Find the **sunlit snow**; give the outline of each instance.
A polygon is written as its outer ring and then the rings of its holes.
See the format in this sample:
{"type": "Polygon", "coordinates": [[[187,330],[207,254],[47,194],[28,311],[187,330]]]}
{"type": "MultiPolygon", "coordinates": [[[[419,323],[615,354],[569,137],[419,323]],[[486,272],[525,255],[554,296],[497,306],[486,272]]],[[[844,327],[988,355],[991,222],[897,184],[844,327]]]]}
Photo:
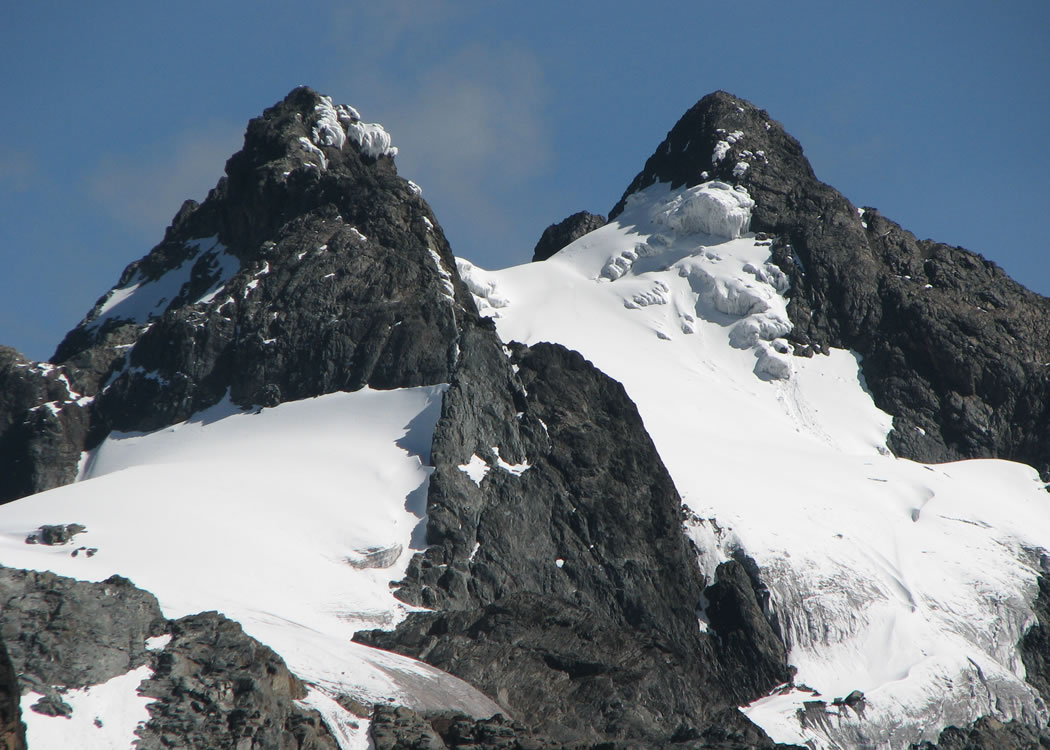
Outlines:
{"type": "Polygon", "coordinates": [[[402,577],[410,556],[422,546],[430,444],[444,386],[339,393],[245,413],[224,402],[186,422],[150,434],[112,434],[85,461],[82,481],[0,507],[0,564],[49,571],[88,580],[101,580],[117,572],[156,595],[169,618],[215,609],[240,622],[247,633],[278,651],[293,672],[326,696],[348,695],[366,703],[391,700],[411,706],[458,707],[470,713],[489,715],[499,708],[463,682],[416,661],[349,642],[355,630],[394,626],[411,609],[393,597],[389,583],[402,577]],[[99,550],[91,557],[71,555],[72,546],[25,545],[25,537],[43,524],[79,523],[87,527],[76,542],[99,550]],[[374,557],[371,564],[359,565],[362,556],[377,548],[400,550],[400,554],[374,557]]]}
{"type": "Polygon", "coordinates": [[[47,716],[33,711],[31,706],[44,696],[35,692],[26,693],[21,699],[22,718],[26,725],[26,745],[31,748],[76,748],[80,750],[123,750],[133,747],[136,727],[150,718],[147,708],[152,699],[137,694],[140,683],[153,675],[149,666],[143,666],[98,685],[64,692],[60,698],[73,709],[70,716],[47,716]]]}
{"type": "Polygon", "coordinates": [[[396,156],[398,149],[393,146],[390,134],[379,124],[362,122],[360,115],[355,108],[344,105],[335,105],[329,96],[320,96],[320,102],[316,107],[311,133],[311,139],[300,138],[300,144],[303,150],[317,158],[322,169],[327,169],[328,160],[318,146],[330,146],[342,149],[348,137],[358,145],[362,153],[374,159],[384,156],[391,157],[396,156]]]}

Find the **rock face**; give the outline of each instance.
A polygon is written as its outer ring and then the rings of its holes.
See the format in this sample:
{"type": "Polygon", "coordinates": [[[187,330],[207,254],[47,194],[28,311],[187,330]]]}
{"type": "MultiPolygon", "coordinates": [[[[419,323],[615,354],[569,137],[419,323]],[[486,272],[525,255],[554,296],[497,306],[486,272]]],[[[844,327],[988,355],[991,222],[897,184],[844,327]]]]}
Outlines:
{"type": "Polygon", "coordinates": [[[285,750],[335,750],[338,746],[316,713],[301,708],[294,702],[306,696],[306,689],[272,650],[244,634],[240,625],[213,611],[178,619],[171,623],[172,639],[157,657],[154,675],[141,686],[142,694],[157,699],[149,708],[152,719],[140,732],[139,748],[146,750],[177,748],[246,747],[285,750]]]}
{"type": "Polygon", "coordinates": [[[66,376],[65,368],[29,361],[8,347],[0,347],[0,503],[5,501],[72,482],[75,478],[79,455],[85,441],[89,422],[89,410],[66,376]]]}
{"type": "Polygon", "coordinates": [[[26,362],[9,349],[0,352],[0,440],[5,470],[0,475],[0,502],[70,482],[81,450],[99,442],[111,430],[153,430],[182,420],[228,395],[237,406],[265,405],[366,386],[389,388],[449,382],[456,360],[460,300],[470,296],[454,279],[455,260],[432,213],[413,184],[397,176],[383,129],[362,123],[355,111],[301,87],[248,125],[243,149],[228,161],[225,175],[202,204],[185,203],[158,246],[126,269],[118,283],[60,344],[50,366],[26,362]]]}
{"type": "MultiPolygon", "coordinates": [[[[594,744],[562,744],[537,735],[526,726],[500,715],[480,721],[449,713],[421,715],[408,709],[378,706],[373,714],[371,735],[377,750],[436,750],[440,748],[461,748],[473,750],[596,750],[625,750],[639,746],[635,744],[603,742],[594,744]]],[[[746,750],[762,746],[763,738],[759,730],[753,727],[744,727],[742,732],[720,727],[714,727],[699,735],[682,734],[667,746],[691,750],[746,750]]],[[[735,720],[728,717],[723,726],[733,724],[735,720]]]]}
{"type": "Polygon", "coordinates": [[[568,217],[560,222],[547,227],[534,249],[533,262],[545,260],[580,237],[606,224],[608,220],[603,216],[582,211],[568,217]]]}
{"type": "Polygon", "coordinates": [[[1040,750],[1050,747],[1050,736],[1042,735],[1034,731],[1031,727],[1015,722],[1003,723],[991,717],[985,717],[980,719],[967,729],[952,727],[945,729],[940,735],[936,744],[924,743],[912,746],[913,750],[1040,750]]]}
{"type": "Polygon", "coordinates": [[[428,495],[427,552],[414,561],[398,595],[439,611],[412,615],[393,633],[358,634],[366,642],[414,656],[472,682],[540,734],[557,743],[637,742],[664,743],[717,730],[756,738],[748,747],[771,747],[772,743],[732,708],[791,678],[783,643],[763,613],[751,581],[737,562],[723,564],[714,583],[702,580],[695,551],[682,532],[681,501],[635,409],[622,387],[577,354],[555,345],[516,347],[508,361],[484,328],[463,337],[463,362],[447,393],[431,451],[435,468],[428,495]],[[715,633],[701,633],[696,614],[705,590],[712,602],[715,633]]]}
{"type": "Polygon", "coordinates": [[[25,724],[21,721],[20,700],[21,692],[17,676],[5,645],[0,640],[0,747],[4,750],[25,750],[26,746],[25,737],[25,724]]]}
{"type": "Polygon", "coordinates": [[[1021,287],[994,264],[971,252],[915,237],[872,209],[858,210],[838,192],[817,180],[798,142],[764,111],[723,91],[704,97],[679,120],[611,213],[612,218],[621,212],[627,195],[656,181],[691,186],[712,178],[745,186],[756,202],[751,229],[775,235],[774,259],[791,279],[789,314],[795,327],[790,337],[798,352],[805,353],[831,346],[852,349],[863,355],[862,370],[878,406],[895,416],[889,444],[897,455],[929,462],[978,457],[998,457],[1029,463],[1050,480],[1050,375],[1044,365],[1050,358],[1050,342],[1044,334],[1050,324],[1050,301],[1021,287]]]}
{"type": "MultiPolygon", "coordinates": [[[[13,721],[17,721],[18,694],[32,691],[44,695],[32,709],[50,716],[67,716],[74,710],[62,698],[63,691],[100,684],[144,665],[150,666],[154,674],[139,687],[139,692],[157,700],[148,707],[152,718],[138,733],[142,749],[238,747],[269,748],[308,750],[335,750],[337,745],[315,712],[299,707],[294,701],[305,696],[305,689],[274,652],[243,633],[241,626],[214,612],[166,621],[154,596],[117,575],[101,583],[84,582],[52,574],[0,568],[0,632],[9,645],[10,661],[19,677],[15,684],[13,721]],[[171,638],[161,651],[147,649],[147,639],[168,634],[171,638]]],[[[0,736],[18,736],[11,722],[10,703],[0,703],[0,717],[5,720],[0,736]]]]}
{"type": "Polygon", "coordinates": [[[104,682],[150,662],[151,656],[145,645],[147,639],[165,633],[166,622],[153,595],[134,587],[128,580],[115,576],[103,583],[88,583],[53,574],[0,568],[0,630],[25,691],[31,690],[52,696],[56,688],[79,688],[104,682]]]}

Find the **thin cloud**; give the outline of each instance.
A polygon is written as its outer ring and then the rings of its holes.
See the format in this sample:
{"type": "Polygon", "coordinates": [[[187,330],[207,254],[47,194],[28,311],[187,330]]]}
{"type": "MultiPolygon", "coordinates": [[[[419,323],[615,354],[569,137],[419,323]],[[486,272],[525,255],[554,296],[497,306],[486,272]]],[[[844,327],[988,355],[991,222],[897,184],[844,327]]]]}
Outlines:
{"type": "Polygon", "coordinates": [[[405,54],[405,38],[412,38],[412,44],[417,46],[429,34],[434,34],[437,28],[448,24],[469,11],[468,7],[446,0],[428,0],[424,3],[417,0],[386,0],[381,3],[362,3],[349,6],[339,4],[331,10],[327,27],[330,42],[340,49],[345,49],[349,41],[355,60],[381,57],[392,53],[405,54]]]}
{"type": "Polygon", "coordinates": [[[539,60],[528,50],[472,45],[426,71],[385,116],[398,148],[398,172],[422,185],[428,200],[434,205],[458,252],[488,263],[483,239],[519,229],[520,217],[514,215],[530,182],[547,171],[553,160],[553,134],[546,115],[547,87],[539,60]]]}
{"type": "Polygon", "coordinates": [[[27,151],[17,150],[0,152],[0,192],[23,192],[30,189],[34,180],[36,169],[36,162],[31,153],[27,151]]]}
{"type": "Polygon", "coordinates": [[[404,166],[483,180],[497,171],[500,181],[517,181],[537,175],[549,165],[552,148],[550,131],[544,116],[546,93],[543,71],[535,55],[525,50],[500,50],[473,44],[424,74],[398,114],[395,134],[402,145],[400,163],[404,166]]]}
{"type": "Polygon", "coordinates": [[[89,176],[87,182],[87,191],[115,220],[135,232],[157,232],[167,225],[185,199],[202,200],[221,176],[226,159],[241,146],[243,125],[234,126],[227,123],[215,123],[180,133],[167,142],[133,154],[112,154],[101,159],[89,176]]]}

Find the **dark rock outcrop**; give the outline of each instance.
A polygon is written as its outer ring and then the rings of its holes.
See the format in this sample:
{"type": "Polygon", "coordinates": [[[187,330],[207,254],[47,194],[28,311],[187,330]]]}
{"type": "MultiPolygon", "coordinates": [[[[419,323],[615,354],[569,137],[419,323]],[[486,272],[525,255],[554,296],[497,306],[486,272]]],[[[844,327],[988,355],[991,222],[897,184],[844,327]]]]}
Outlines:
{"type": "MultiPolygon", "coordinates": [[[[377,750],[433,750],[463,748],[473,750],[600,750],[626,750],[637,748],[637,744],[621,742],[581,743],[563,744],[538,735],[524,725],[500,715],[482,721],[446,712],[423,715],[402,707],[377,706],[372,716],[371,734],[377,750]]],[[[673,737],[670,742],[660,746],[685,750],[747,750],[767,746],[761,731],[751,725],[732,730],[726,727],[740,725],[736,718],[728,717],[702,733],[683,732],[673,737]]],[[[781,750],[790,750],[791,746],[780,745],[781,750]]]]}
{"type": "Polygon", "coordinates": [[[89,422],[89,407],[74,390],[69,377],[69,369],[30,361],[8,347],[0,347],[0,502],[31,494],[72,482],[75,478],[79,456],[86,438],[89,422]]]}
{"type": "Polygon", "coordinates": [[[976,457],[999,457],[1029,463],[1050,479],[1050,375],[1045,364],[1050,361],[1050,301],[1021,287],[993,263],[972,252],[915,237],[870,208],[861,213],[837,191],[817,180],[798,142],[764,111],[723,91],[705,97],[680,119],[610,214],[619,215],[627,195],[660,180],[676,187],[716,179],[745,186],[756,202],[751,229],[775,235],[774,260],[791,278],[789,313],[794,326],[790,339],[802,354],[832,346],[852,349],[863,355],[862,370],[877,405],[895,416],[889,446],[899,455],[927,462],[976,457]]]}
{"type": "Polygon", "coordinates": [[[423,715],[403,707],[377,706],[372,715],[370,731],[376,750],[437,750],[443,748],[470,748],[477,750],[560,750],[566,746],[551,742],[535,735],[528,728],[501,715],[480,721],[460,714],[444,712],[423,715]]]}
{"type": "MultiPolygon", "coordinates": [[[[154,675],[140,685],[139,692],[155,699],[148,707],[152,719],[139,730],[139,748],[147,749],[239,747],[238,742],[249,739],[248,747],[306,750],[333,750],[338,747],[316,712],[299,707],[295,701],[305,696],[305,688],[272,650],[244,634],[240,625],[214,612],[168,621],[162,616],[156,597],[117,575],[97,584],[51,574],[0,567],[0,633],[9,647],[10,663],[19,676],[14,685],[14,708],[20,694],[33,691],[44,695],[32,709],[51,716],[64,716],[73,710],[62,698],[62,691],[99,684],[148,664],[154,675]],[[172,637],[162,650],[149,651],[146,639],[166,634],[172,637]]],[[[3,700],[3,664],[0,660],[0,719],[10,719],[10,705],[3,700]]]]}
{"type": "Polygon", "coordinates": [[[277,750],[335,750],[338,746],[316,713],[302,709],[294,702],[306,696],[305,687],[287,668],[282,659],[270,649],[244,634],[240,625],[213,611],[182,618],[171,623],[171,640],[158,655],[154,675],[140,687],[142,694],[157,699],[148,706],[152,718],[140,731],[138,747],[144,750],[166,750],[170,748],[192,748],[202,750],[217,747],[273,748],[277,750]]]}
{"type": "Polygon", "coordinates": [[[1005,723],[991,717],[983,717],[967,728],[949,727],[941,732],[936,744],[927,742],[912,745],[912,750],[1044,750],[1050,747],[1050,735],[1038,732],[1029,726],[1015,721],[1005,723]]]}
{"type": "Polygon", "coordinates": [[[560,222],[550,225],[545,229],[535,247],[532,262],[544,261],[579,238],[607,224],[607,217],[582,211],[568,217],[560,222]]]}
{"type": "Polygon", "coordinates": [[[705,587],[693,548],[683,534],[680,499],[632,403],[621,386],[575,353],[556,345],[514,346],[509,362],[483,327],[464,333],[462,364],[446,395],[432,450],[433,473],[428,500],[427,552],[413,561],[399,595],[442,611],[412,615],[393,633],[358,634],[366,642],[414,656],[472,682],[538,733],[556,743],[669,742],[674,735],[697,737],[714,730],[760,737],[751,747],[769,747],[773,744],[738,713],[724,710],[752,699],[790,678],[785,648],[764,616],[750,581],[736,562],[725,567],[725,579],[709,589],[715,596],[721,630],[712,635],[700,632],[696,613],[705,587]],[[463,470],[473,462],[489,468],[478,482],[463,470]]]}
{"type": "Polygon", "coordinates": [[[152,657],[145,644],[146,639],[165,633],[167,625],[154,596],[133,586],[127,579],[115,576],[102,583],[90,583],[49,573],[0,568],[0,631],[25,690],[35,690],[47,695],[56,688],[79,688],[104,682],[150,662],[152,657]]]}
{"type": "Polygon", "coordinates": [[[1025,680],[1037,690],[1046,702],[1050,703],[1050,582],[1047,575],[1048,559],[1043,556],[1043,571],[1038,580],[1038,593],[1032,606],[1037,620],[1024,635],[1018,645],[1021,658],[1025,668],[1025,680]]]}
{"type": "Polygon", "coordinates": [[[18,678],[4,643],[0,639],[0,750],[25,750],[26,746],[25,733],[25,726],[21,719],[20,701],[21,691],[18,678]]]}

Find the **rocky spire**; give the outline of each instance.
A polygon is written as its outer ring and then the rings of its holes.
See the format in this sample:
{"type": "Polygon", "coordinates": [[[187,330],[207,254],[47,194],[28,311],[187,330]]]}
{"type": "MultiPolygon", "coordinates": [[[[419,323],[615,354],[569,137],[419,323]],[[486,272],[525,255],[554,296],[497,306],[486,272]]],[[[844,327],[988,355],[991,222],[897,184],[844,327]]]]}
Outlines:
{"type": "Polygon", "coordinates": [[[73,481],[79,451],[93,446],[111,430],[150,430],[180,421],[227,396],[238,406],[265,405],[360,387],[390,388],[449,382],[456,361],[459,318],[476,314],[470,296],[455,278],[455,261],[442,231],[416,185],[397,176],[390,137],[380,126],[363,122],[356,111],[302,86],[249,123],[242,150],[228,160],[225,174],[203,203],[185,202],[160,242],[148,255],[128,266],[118,282],[65,338],[41,373],[14,353],[0,356],[0,377],[26,396],[7,406],[8,394],[0,401],[0,445],[7,444],[0,502],[73,481]],[[33,415],[49,422],[27,438],[21,426],[33,415]],[[41,435],[53,436],[37,451],[26,449],[27,440],[41,442],[41,435]]]}

